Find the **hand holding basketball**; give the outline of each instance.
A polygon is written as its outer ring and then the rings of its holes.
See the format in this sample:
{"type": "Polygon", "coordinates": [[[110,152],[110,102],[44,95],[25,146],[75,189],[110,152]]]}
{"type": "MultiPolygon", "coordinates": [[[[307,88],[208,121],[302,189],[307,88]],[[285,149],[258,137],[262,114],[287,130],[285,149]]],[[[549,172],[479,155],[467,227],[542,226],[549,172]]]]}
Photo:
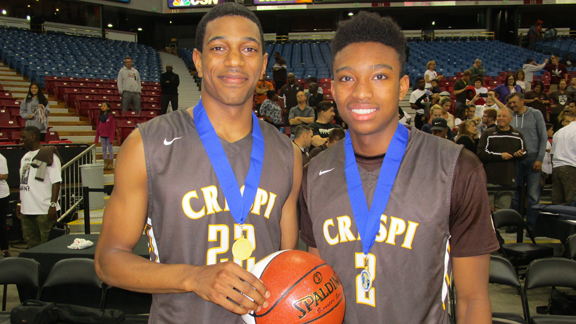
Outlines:
{"type": "Polygon", "coordinates": [[[252,310],[256,311],[268,306],[266,299],[270,294],[262,282],[253,275],[233,262],[224,262],[214,265],[197,267],[195,277],[196,285],[193,291],[205,300],[210,301],[223,307],[232,312],[242,315],[246,314],[252,310]]]}

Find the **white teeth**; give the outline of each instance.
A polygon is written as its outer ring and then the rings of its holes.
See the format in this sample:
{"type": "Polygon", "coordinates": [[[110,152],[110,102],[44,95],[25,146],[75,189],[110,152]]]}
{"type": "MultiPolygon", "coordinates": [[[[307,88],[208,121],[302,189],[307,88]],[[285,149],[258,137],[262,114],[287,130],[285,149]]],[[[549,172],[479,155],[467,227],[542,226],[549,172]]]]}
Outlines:
{"type": "Polygon", "coordinates": [[[364,115],[369,114],[375,111],[377,109],[353,109],[352,112],[359,115],[364,115]]]}

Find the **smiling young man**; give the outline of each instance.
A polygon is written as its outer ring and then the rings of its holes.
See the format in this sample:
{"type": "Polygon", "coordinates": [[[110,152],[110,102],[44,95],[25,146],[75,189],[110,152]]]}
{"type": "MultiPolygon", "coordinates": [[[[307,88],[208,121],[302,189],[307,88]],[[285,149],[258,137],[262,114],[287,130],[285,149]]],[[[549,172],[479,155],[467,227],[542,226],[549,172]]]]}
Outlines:
{"type": "Polygon", "coordinates": [[[331,89],[342,117],[350,126],[346,138],[313,159],[304,170],[300,197],[301,217],[301,237],[312,253],[318,255],[334,268],[342,283],[346,297],[345,323],[449,323],[448,304],[449,284],[454,280],[458,297],[456,311],[458,323],[491,323],[491,308],[488,292],[489,254],[499,248],[491,221],[483,166],[473,153],[448,141],[398,124],[397,113],[398,102],[409,89],[409,77],[404,75],[405,55],[405,39],[399,27],[389,18],[381,18],[378,14],[362,12],[350,20],[340,24],[332,43],[332,51],[334,78],[331,89]]]}
{"type": "Polygon", "coordinates": [[[301,156],[286,137],[266,122],[259,122],[252,111],[252,95],[268,60],[263,48],[263,34],[259,21],[251,11],[236,3],[227,3],[214,7],[200,21],[196,36],[197,45],[192,57],[202,79],[202,100],[196,107],[161,116],[140,126],[123,145],[117,161],[115,189],[108,203],[95,257],[97,274],[107,284],[125,289],[154,294],[149,323],[243,323],[239,315],[268,306],[269,293],[263,283],[245,270],[267,255],[281,249],[294,249],[297,244],[297,199],[301,176],[301,156]],[[134,255],[133,250],[145,230],[150,250],[150,260],[134,255]]]}

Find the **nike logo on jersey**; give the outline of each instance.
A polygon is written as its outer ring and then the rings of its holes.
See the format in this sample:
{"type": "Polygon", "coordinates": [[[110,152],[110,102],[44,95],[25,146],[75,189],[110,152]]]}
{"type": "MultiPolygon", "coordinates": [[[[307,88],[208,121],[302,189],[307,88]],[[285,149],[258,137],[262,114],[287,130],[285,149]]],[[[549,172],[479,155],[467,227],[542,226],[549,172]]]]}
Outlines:
{"type": "Polygon", "coordinates": [[[164,139],[164,145],[169,146],[167,145],[171,145],[174,141],[183,138],[181,137],[177,137],[171,140],[172,141],[167,141],[167,139],[164,139]]]}
{"type": "Polygon", "coordinates": [[[325,170],[320,170],[319,175],[320,176],[321,176],[326,173],[333,171],[335,168],[331,168],[333,169],[325,170]]]}

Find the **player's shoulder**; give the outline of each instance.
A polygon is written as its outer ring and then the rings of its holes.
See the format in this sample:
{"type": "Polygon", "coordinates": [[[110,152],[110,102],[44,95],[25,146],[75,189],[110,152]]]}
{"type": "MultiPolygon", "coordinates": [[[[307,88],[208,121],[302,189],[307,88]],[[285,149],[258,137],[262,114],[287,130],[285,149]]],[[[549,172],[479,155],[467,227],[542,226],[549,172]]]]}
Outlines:
{"type": "Polygon", "coordinates": [[[456,166],[466,174],[478,168],[483,168],[483,165],[475,153],[467,149],[462,149],[458,157],[456,166]]]}

